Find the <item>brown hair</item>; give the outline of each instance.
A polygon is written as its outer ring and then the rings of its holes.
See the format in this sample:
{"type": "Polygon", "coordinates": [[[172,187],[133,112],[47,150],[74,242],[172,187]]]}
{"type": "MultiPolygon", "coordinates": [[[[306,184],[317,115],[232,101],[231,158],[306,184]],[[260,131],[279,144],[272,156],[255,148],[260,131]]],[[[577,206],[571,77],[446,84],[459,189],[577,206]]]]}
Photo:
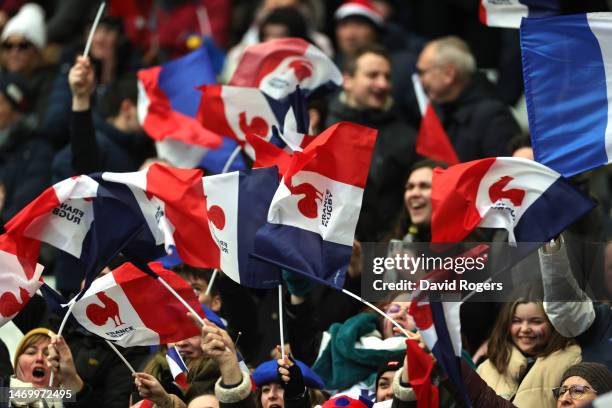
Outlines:
{"type": "MultiPolygon", "coordinates": [[[[488,357],[499,373],[503,373],[507,370],[510,359],[513,344],[510,332],[510,328],[514,314],[518,305],[523,304],[534,303],[544,312],[543,303],[530,296],[522,297],[511,303],[505,303],[499,315],[492,332],[488,345],[489,354],[488,357]]],[[[551,335],[546,345],[542,348],[536,351],[535,357],[544,357],[549,355],[556,351],[563,349],[574,342],[573,339],[569,339],[562,336],[554,329],[547,316],[543,313],[547,322],[551,328],[551,335]]]]}
{"type": "Polygon", "coordinates": [[[386,49],[381,45],[376,43],[364,47],[359,49],[354,55],[348,57],[345,63],[343,68],[343,72],[351,77],[353,77],[357,69],[358,61],[362,56],[369,53],[377,55],[385,59],[390,63],[390,58],[389,54],[386,49]]]}

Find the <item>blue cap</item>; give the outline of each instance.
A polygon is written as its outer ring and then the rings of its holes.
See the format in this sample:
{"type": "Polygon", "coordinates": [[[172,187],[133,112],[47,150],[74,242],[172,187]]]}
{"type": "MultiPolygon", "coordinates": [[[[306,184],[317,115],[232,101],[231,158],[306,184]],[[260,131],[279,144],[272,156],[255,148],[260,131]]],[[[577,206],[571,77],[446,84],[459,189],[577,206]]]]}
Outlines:
{"type": "MultiPolygon", "coordinates": [[[[278,368],[277,360],[270,360],[259,365],[252,374],[252,377],[258,388],[266,384],[274,382],[279,383],[280,381],[277,370],[278,368]]],[[[306,387],[318,389],[323,389],[324,385],[322,380],[309,366],[298,360],[294,360],[300,369],[304,378],[304,382],[306,387]]]]}

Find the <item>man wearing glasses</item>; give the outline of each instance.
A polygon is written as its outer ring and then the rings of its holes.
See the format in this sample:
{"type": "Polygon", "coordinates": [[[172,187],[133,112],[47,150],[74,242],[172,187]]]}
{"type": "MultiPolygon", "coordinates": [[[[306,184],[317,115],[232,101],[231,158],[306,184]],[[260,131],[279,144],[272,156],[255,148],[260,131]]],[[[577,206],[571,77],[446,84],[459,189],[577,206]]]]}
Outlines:
{"type": "Polygon", "coordinates": [[[509,156],[508,145],[510,140],[520,132],[518,125],[507,106],[501,101],[495,92],[493,84],[476,71],[476,62],[467,44],[456,36],[437,39],[428,43],[419,56],[416,66],[420,81],[427,96],[432,103],[461,161],[468,161],[488,157],[509,156]]]}

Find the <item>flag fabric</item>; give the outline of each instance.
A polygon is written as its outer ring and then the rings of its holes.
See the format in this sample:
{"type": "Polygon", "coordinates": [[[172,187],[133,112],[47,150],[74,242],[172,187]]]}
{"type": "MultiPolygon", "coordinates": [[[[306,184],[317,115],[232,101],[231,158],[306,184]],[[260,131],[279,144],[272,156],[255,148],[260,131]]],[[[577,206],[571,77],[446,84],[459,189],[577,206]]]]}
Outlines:
{"type": "MultiPolygon", "coordinates": [[[[126,173],[117,173],[105,172],[100,175],[100,179],[110,184],[118,184],[128,189],[122,200],[129,204],[133,212],[140,213],[146,224],[148,235],[142,244],[146,247],[152,241],[151,246],[162,246],[170,253],[175,247],[183,262],[196,267],[208,267],[215,268],[219,266],[219,249],[210,231],[202,180],[202,171],[194,169],[179,169],[159,164],[154,164],[147,169],[138,172],[126,173]]],[[[137,256],[141,249],[137,250],[132,247],[127,249],[128,255],[137,256]]]]}
{"type": "Polygon", "coordinates": [[[521,44],[524,81],[529,123],[535,160],[552,168],[567,177],[610,163],[612,155],[612,124],[609,101],[612,94],[612,81],[610,71],[612,60],[612,13],[589,13],[532,20],[526,18],[521,25],[521,44]]]}
{"type": "Polygon", "coordinates": [[[169,346],[166,355],[166,359],[168,363],[174,381],[177,385],[183,389],[189,388],[189,384],[187,381],[187,377],[188,369],[180,354],[177,350],[175,346],[169,346]]]}
{"type": "Polygon", "coordinates": [[[277,134],[282,131],[284,121],[290,107],[289,100],[278,101],[268,96],[258,89],[232,86],[208,85],[199,88],[202,92],[197,117],[201,124],[207,129],[219,135],[227,136],[245,147],[245,152],[254,159],[255,153],[247,142],[246,135],[250,133],[282,147],[285,145],[277,134]]]}
{"type": "Polygon", "coordinates": [[[221,137],[203,128],[195,119],[199,98],[198,86],[216,82],[205,47],[201,47],[196,50],[182,57],[159,66],[138,71],[139,96],[138,101],[138,114],[140,122],[146,132],[157,141],[162,141],[168,138],[176,140],[192,145],[196,145],[204,147],[218,147],[221,143],[221,137]]]}
{"type": "MultiPolygon", "coordinates": [[[[206,171],[212,174],[217,174],[222,173],[225,166],[234,151],[239,145],[235,140],[224,137],[222,145],[215,149],[209,149],[200,161],[198,167],[202,168],[206,171]]],[[[245,170],[248,168],[242,155],[238,154],[234,158],[227,171],[234,171],[245,170]]]]}
{"type": "Polygon", "coordinates": [[[278,268],[250,257],[256,233],[265,224],[272,199],[279,185],[278,170],[274,167],[253,170],[249,173],[245,172],[235,172],[205,177],[203,181],[204,191],[206,195],[208,218],[210,222],[210,232],[216,243],[219,255],[219,267],[228,277],[244,286],[260,288],[272,288],[277,286],[282,279],[278,268]]]}
{"type": "Polygon", "coordinates": [[[22,256],[23,253],[19,247],[21,243],[13,237],[7,234],[0,235],[0,327],[12,319],[20,311],[24,308],[43,282],[41,277],[43,269],[42,265],[37,264],[38,254],[31,258],[27,259],[22,256]]]}
{"type": "Polygon", "coordinates": [[[57,248],[78,259],[85,269],[85,289],[104,267],[142,230],[143,223],[118,196],[120,192],[111,186],[102,186],[99,182],[88,176],[76,176],[62,181],[50,187],[13,217],[5,226],[7,232],[20,244],[20,248],[27,248],[28,259],[37,259],[40,246],[40,242],[44,242],[57,248]]]}
{"type": "Polygon", "coordinates": [[[333,91],[342,86],[343,76],[332,60],[316,47],[302,39],[296,38],[284,38],[269,41],[251,46],[246,49],[229,83],[234,86],[259,88],[272,98],[279,100],[283,99],[293,92],[298,84],[307,98],[314,93],[333,91]]]}
{"type": "Polygon", "coordinates": [[[435,357],[439,366],[445,371],[451,384],[463,399],[466,406],[472,406],[463,382],[460,363],[462,351],[459,314],[461,302],[420,302],[415,300],[410,303],[409,312],[415,322],[424,342],[435,357]]]}
{"type": "Polygon", "coordinates": [[[417,74],[412,75],[413,84],[420,112],[422,117],[416,141],[416,150],[419,155],[435,160],[444,162],[450,165],[459,163],[459,159],[455,150],[440,120],[431,103],[428,99],[423,89],[417,74]]]}
{"type": "Polygon", "coordinates": [[[256,235],[254,256],[287,270],[302,273],[325,284],[341,288],[351,254],[355,230],[360,211],[362,199],[376,137],[376,130],[347,122],[340,122],[319,135],[301,152],[295,152],[271,203],[267,218],[267,224],[260,229],[256,235]]]}
{"type": "Polygon", "coordinates": [[[496,0],[480,0],[479,15],[481,23],[492,27],[519,28],[521,23],[521,18],[537,18],[557,15],[561,13],[561,8],[559,0],[506,0],[502,1],[496,0]]]}
{"type": "Polygon", "coordinates": [[[482,159],[456,165],[444,170],[437,167],[434,171],[431,196],[432,206],[432,242],[460,242],[476,227],[506,229],[509,233],[509,242],[546,242],[560,233],[568,226],[594,207],[594,203],[586,196],[577,190],[558,173],[541,164],[527,159],[502,157],[482,159]]]}
{"type": "Polygon", "coordinates": [[[431,375],[434,365],[433,358],[420,348],[417,340],[407,339],[406,342],[407,347],[406,352],[408,362],[408,366],[401,369],[408,369],[408,376],[411,385],[416,395],[417,404],[417,408],[437,408],[439,405],[439,389],[431,383],[431,375]]]}
{"type": "MultiPolygon", "coordinates": [[[[74,305],[73,314],[79,323],[90,332],[124,347],[156,345],[175,342],[199,335],[200,330],[187,316],[187,308],[160,282],[128,262],[118,268],[94,281],[90,287],[74,305]]],[[[162,278],[204,319],[205,316],[190,285],[173,272],[163,269],[162,264],[150,263],[149,267],[162,278]]]]}

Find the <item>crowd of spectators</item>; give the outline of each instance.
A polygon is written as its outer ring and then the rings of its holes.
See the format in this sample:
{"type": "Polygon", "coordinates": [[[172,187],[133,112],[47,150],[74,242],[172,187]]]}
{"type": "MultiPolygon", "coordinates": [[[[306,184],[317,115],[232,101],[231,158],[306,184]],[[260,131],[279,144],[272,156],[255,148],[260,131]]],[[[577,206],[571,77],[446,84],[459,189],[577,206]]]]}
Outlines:
{"type": "MultiPolygon", "coordinates": [[[[214,64],[220,84],[229,80],[247,46],[277,38],[299,37],[317,46],[336,63],[345,78],[339,92],[310,102],[310,134],[317,134],[338,121],[350,121],[378,130],[345,286],[350,292],[360,292],[362,273],[371,273],[361,263],[361,242],[430,242],[432,169],[448,165],[418,156],[415,145],[421,118],[411,76],[417,75],[461,162],[504,155],[534,159],[526,126],[518,30],[487,27],[478,21],[478,0],[430,1],[408,0],[261,0],[110,0],[94,33],[89,56],[81,56],[99,3],[80,0],[42,1],[0,0],[0,222],[5,223],[51,184],[76,175],[101,171],[134,172],[156,158],[155,146],[138,121],[136,71],[165,62],[206,45],[225,57],[214,64]]],[[[80,328],[69,327],[57,338],[58,319],[38,294],[13,321],[25,335],[11,358],[0,340],[0,387],[47,387],[53,370],[55,384],[74,390],[77,400],[64,406],[103,407],[152,406],[163,407],[308,408],[313,406],[370,408],[373,402],[393,401],[393,406],[410,407],[418,404],[407,371],[405,336],[353,298],[287,271],[283,272],[287,354],[283,359],[277,346],[279,318],[276,294],[240,286],[221,274],[207,293],[212,271],[181,265],[174,270],[193,286],[200,302],[225,320],[226,329],[208,322],[200,335],[175,344],[189,367],[186,390],[174,382],[165,358],[166,344],[154,350],[139,346],[121,351],[138,372],[134,376],[104,341],[80,328]],[[252,374],[240,366],[237,355],[242,355],[252,374]]],[[[540,282],[517,291],[512,303],[475,302],[462,305],[461,320],[464,354],[461,373],[474,407],[580,407],[604,399],[600,406],[612,406],[612,368],[612,231],[610,227],[612,180],[607,166],[575,177],[571,181],[599,205],[552,242],[530,256],[540,282]]],[[[84,270],[73,257],[44,246],[40,259],[66,299],[79,291],[84,270]]],[[[440,407],[464,406],[442,371],[435,370],[431,377],[440,389],[440,407]]],[[[404,302],[389,300],[380,306],[406,330],[417,331],[404,302]]],[[[563,13],[611,10],[605,0],[560,1],[563,13]]],[[[53,407],[62,404],[33,398],[10,406],[53,407]]],[[[485,234],[483,240],[506,239],[485,234]]]]}

